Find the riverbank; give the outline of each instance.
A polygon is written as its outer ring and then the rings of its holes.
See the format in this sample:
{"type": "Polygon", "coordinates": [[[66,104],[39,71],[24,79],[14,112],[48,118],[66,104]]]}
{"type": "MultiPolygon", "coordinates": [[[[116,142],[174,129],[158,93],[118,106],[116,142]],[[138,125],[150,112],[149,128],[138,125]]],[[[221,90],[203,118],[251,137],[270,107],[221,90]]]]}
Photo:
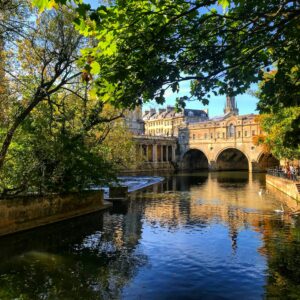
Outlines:
{"type": "Polygon", "coordinates": [[[56,195],[36,197],[31,196],[25,197],[21,197],[14,199],[4,199],[0,200],[0,236],[14,233],[61,221],[72,218],[84,215],[109,208],[111,204],[104,201],[103,192],[101,191],[86,191],[88,192],[76,193],[72,193],[64,195],[56,195]]]}
{"type": "MultiPolygon", "coordinates": [[[[110,208],[113,204],[106,201],[106,191],[100,189],[96,189],[91,191],[86,191],[79,193],[71,193],[63,195],[57,194],[45,196],[36,196],[18,197],[14,199],[0,199],[0,236],[2,236],[31,229],[42,226],[85,215],[110,208]]],[[[139,190],[162,181],[165,178],[157,176],[123,176],[119,178],[121,185],[128,187],[128,192],[139,190]]]]}
{"type": "Polygon", "coordinates": [[[293,181],[282,178],[267,174],[266,177],[266,183],[274,187],[284,193],[298,202],[300,202],[300,194],[297,187],[297,184],[300,184],[300,182],[298,181],[293,181]]]}

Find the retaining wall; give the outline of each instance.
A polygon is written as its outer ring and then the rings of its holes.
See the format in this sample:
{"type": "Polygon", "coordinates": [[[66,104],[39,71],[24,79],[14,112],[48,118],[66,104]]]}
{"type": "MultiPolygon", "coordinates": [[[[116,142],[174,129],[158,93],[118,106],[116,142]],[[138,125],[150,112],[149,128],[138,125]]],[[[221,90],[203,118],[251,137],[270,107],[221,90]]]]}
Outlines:
{"type": "Polygon", "coordinates": [[[300,182],[293,182],[289,180],[282,178],[281,178],[267,174],[266,177],[266,183],[271,185],[273,186],[282,192],[286,194],[294,199],[298,201],[300,201],[300,195],[297,189],[296,184],[300,182]]]}
{"type": "Polygon", "coordinates": [[[4,199],[0,200],[0,236],[17,232],[56,222],[83,215],[104,209],[111,205],[104,202],[102,191],[90,191],[92,192],[87,192],[62,195],[55,195],[43,197],[27,197],[12,199],[4,199]]]}

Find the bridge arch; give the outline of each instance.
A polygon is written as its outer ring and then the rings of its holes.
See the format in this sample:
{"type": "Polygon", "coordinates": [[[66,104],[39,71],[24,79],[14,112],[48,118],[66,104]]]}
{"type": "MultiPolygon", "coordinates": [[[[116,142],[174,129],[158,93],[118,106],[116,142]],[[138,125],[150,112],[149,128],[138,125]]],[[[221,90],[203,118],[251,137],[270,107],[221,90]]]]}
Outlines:
{"type": "Polygon", "coordinates": [[[261,152],[258,157],[257,159],[258,167],[262,170],[264,171],[268,169],[269,168],[273,168],[280,165],[280,161],[274,157],[271,153],[261,152]]]}
{"type": "Polygon", "coordinates": [[[216,169],[221,171],[222,170],[249,170],[249,163],[250,161],[246,154],[240,150],[236,148],[226,148],[224,149],[223,149],[217,154],[216,159],[216,169]]]}
{"type": "Polygon", "coordinates": [[[185,152],[182,158],[181,165],[181,169],[186,170],[208,170],[209,166],[208,158],[207,157],[204,152],[198,149],[189,149],[189,150],[185,152]]]}

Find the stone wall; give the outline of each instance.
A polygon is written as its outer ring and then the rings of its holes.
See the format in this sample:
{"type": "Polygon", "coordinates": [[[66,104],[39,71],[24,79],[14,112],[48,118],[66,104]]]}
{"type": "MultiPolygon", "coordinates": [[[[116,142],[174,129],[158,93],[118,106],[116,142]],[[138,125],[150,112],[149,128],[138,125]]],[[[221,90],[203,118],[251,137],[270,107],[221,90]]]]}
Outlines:
{"type": "Polygon", "coordinates": [[[273,186],[284,193],[296,200],[299,201],[300,201],[300,195],[297,189],[296,184],[296,183],[286,179],[277,177],[270,175],[267,174],[266,177],[266,183],[273,186]]]}
{"type": "Polygon", "coordinates": [[[0,200],[0,236],[17,232],[56,222],[83,215],[97,211],[106,208],[108,204],[104,204],[102,191],[90,191],[92,192],[87,192],[62,195],[55,195],[44,197],[28,197],[12,199],[4,199],[0,200]]]}

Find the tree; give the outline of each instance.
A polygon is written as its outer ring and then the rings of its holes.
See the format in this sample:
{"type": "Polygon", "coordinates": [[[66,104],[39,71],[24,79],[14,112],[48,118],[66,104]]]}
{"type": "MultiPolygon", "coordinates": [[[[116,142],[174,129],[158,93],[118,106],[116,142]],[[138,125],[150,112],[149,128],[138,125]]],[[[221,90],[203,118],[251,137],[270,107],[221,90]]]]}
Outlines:
{"type": "MultiPolygon", "coordinates": [[[[264,73],[263,79],[259,85],[259,90],[254,94],[259,98],[258,107],[261,113],[258,119],[262,128],[266,134],[256,141],[257,144],[265,145],[278,159],[286,158],[293,159],[300,159],[300,118],[299,101],[300,93],[299,88],[300,84],[299,77],[299,67],[295,65],[293,66],[283,66],[277,69],[264,73]]],[[[295,57],[298,55],[296,52],[295,57]]]]}
{"type": "Polygon", "coordinates": [[[35,107],[42,101],[49,100],[51,96],[62,88],[62,87],[81,75],[81,72],[75,70],[74,66],[78,53],[78,46],[81,38],[72,26],[66,23],[66,19],[62,13],[49,12],[39,19],[36,27],[27,32],[26,36],[18,40],[15,48],[10,50],[10,61],[15,58],[18,63],[5,65],[4,70],[11,83],[9,88],[14,97],[11,102],[11,119],[1,140],[0,159],[0,170],[2,167],[9,147],[16,131],[22,123],[35,107]],[[18,58],[14,57],[17,52],[18,58]]]}
{"type": "MultiPolygon", "coordinates": [[[[85,98],[75,95],[67,90],[52,96],[50,105],[46,102],[40,103],[22,123],[16,133],[6,158],[6,162],[0,174],[0,195],[8,197],[21,193],[30,192],[43,194],[57,192],[80,191],[85,189],[92,185],[104,185],[116,179],[116,174],[119,169],[130,163],[134,155],[135,148],[129,134],[119,120],[120,112],[106,105],[96,117],[102,120],[86,132],[87,120],[94,110],[97,99],[91,97],[85,98]]],[[[79,92],[74,84],[71,89],[79,92]]]]}
{"type": "MultiPolygon", "coordinates": [[[[57,11],[46,12],[39,16],[31,26],[26,29],[26,35],[21,35],[12,47],[6,47],[5,54],[9,63],[1,65],[9,85],[6,101],[3,105],[7,112],[6,121],[0,122],[0,141],[1,145],[0,158],[0,195],[12,195],[22,192],[52,192],[76,190],[81,190],[92,184],[101,184],[110,180],[115,177],[116,165],[111,164],[103,154],[103,142],[107,136],[106,126],[121,117],[123,111],[114,109],[106,110],[106,100],[100,99],[91,88],[89,75],[77,66],[77,59],[79,54],[80,46],[87,44],[74,28],[72,22],[73,16],[68,7],[57,11]]],[[[128,143],[119,136],[118,143],[128,143]]]]}
{"type": "Polygon", "coordinates": [[[281,159],[287,158],[290,159],[300,159],[299,125],[300,111],[300,107],[287,107],[289,108],[284,108],[276,113],[265,114],[261,114],[258,119],[261,127],[266,134],[262,135],[255,139],[255,143],[261,145],[265,145],[269,151],[271,151],[276,158],[281,159]]]}
{"type": "MultiPolygon", "coordinates": [[[[261,69],[277,64],[278,70],[295,66],[299,61],[299,32],[297,27],[299,23],[300,7],[298,1],[288,0],[254,1],[178,0],[126,1],[118,0],[107,6],[102,5],[95,10],[84,4],[78,4],[77,11],[81,13],[81,18],[77,18],[78,29],[87,36],[93,36],[98,42],[96,47],[86,49],[82,54],[93,59],[92,71],[100,75],[96,82],[100,95],[109,95],[115,105],[135,105],[154,98],[160,103],[165,101],[164,95],[167,88],[171,88],[176,92],[179,88],[178,82],[192,79],[191,96],[205,102],[209,92],[236,94],[246,91],[252,82],[257,82],[261,77],[261,69]],[[220,3],[223,7],[222,13],[220,3]]],[[[44,7],[50,2],[45,0],[39,2],[44,7]]],[[[186,98],[178,99],[181,104],[186,98]]]]}

